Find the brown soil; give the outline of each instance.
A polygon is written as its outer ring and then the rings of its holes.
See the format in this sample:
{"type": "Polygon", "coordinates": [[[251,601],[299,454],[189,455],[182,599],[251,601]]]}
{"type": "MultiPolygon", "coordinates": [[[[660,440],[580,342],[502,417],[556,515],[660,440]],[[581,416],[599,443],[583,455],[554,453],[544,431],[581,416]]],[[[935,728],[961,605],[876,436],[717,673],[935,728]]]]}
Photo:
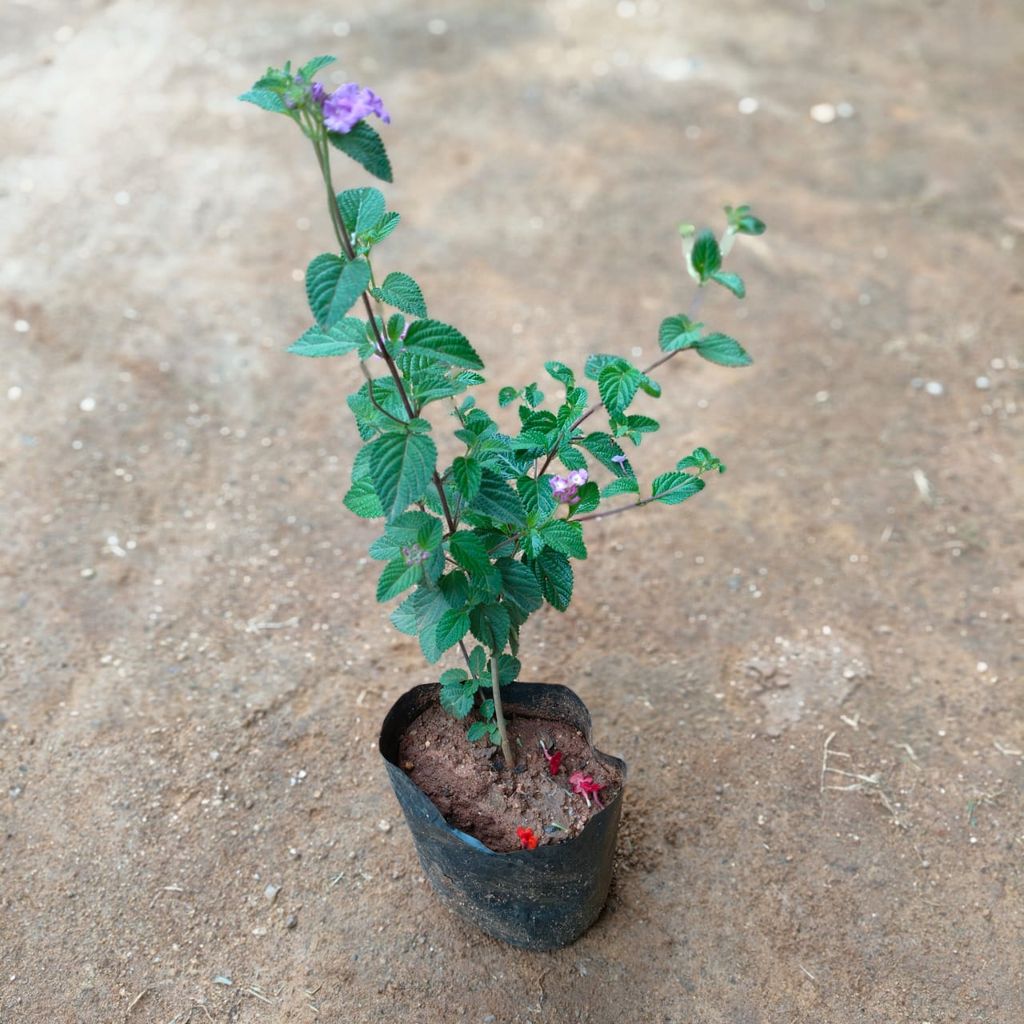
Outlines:
{"type": "MultiPolygon", "coordinates": [[[[1020,122],[1024,5],[1017,0],[555,0],[527,4],[460,0],[323,5],[272,0],[21,0],[0,4],[0,1017],[4,1024],[822,1024],[1019,1024],[1024,1017],[1024,628],[1024,395],[1024,158],[1020,122]],[[633,460],[644,480],[704,444],[730,467],[692,502],[594,522],[569,611],[536,615],[523,632],[524,677],[570,684],[592,711],[598,747],[629,762],[613,891],[602,919],[573,947],[538,956],[500,946],[440,907],[425,882],[375,745],[383,715],[402,691],[439,678],[374,601],[376,524],[356,521],[341,505],[358,442],[343,396],[361,381],[351,362],[286,357],[284,347],[307,327],[301,270],[331,242],[313,160],[290,124],[233,101],[270,62],[328,52],[388,103],[396,186],[384,189],[403,224],[381,250],[380,271],[406,270],[422,285],[433,315],[464,330],[488,364],[488,409],[501,386],[539,380],[545,358],[580,367],[589,351],[656,357],[659,318],[686,308],[691,291],[678,257],[677,222],[714,223],[723,204],[753,203],[770,232],[738,243],[729,262],[747,281],[746,302],[710,292],[700,318],[748,346],[756,364],[734,372],[683,355],[657,372],[666,394],[639,407],[664,425],[633,460]]],[[[369,183],[354,169],[337,186],[369,183]]]]}
{"type": "Polygon", "coordinates": [[[622,782],[617,771],[599,760],[583,735],[565,724],[540,718],[517,716],[510,719],[510,734],[518,749],[516,770],[509,772],[497,747],[471,743],[465,738],[466,724],[458,722],[435,706],[418,717],[400,741],[401,766],[452,826],[473,836],[498,853],[520,849],[517,827],[530,827],[541,846],[577,836],[597,809],[572,791],[568,777],[579,769],[605,787],[598,794],[603,803],[611,800],[622,782]],[[552,776],[540,745],[542,740],[548,749],[563,753],[557,776],[552,776]]]}

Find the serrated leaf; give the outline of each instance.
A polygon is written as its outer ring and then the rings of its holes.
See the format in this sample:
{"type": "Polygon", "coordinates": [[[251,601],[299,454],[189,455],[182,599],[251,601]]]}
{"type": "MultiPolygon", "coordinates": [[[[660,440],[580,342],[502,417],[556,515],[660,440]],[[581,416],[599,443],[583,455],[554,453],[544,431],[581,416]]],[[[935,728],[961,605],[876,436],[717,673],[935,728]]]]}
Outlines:
{"type": "Polygon", "coordinates": [[[639,486],[635,477],[631,476],[624,476],[612,481],[601,490],[601,497],[608,498],[627,493],[632,493],[639,494],[639,486]]]}
{"type": "Polygon", "coordinates": [[[361,518],[372,519],[384,516],[384,512],[379,499],[369,479],[363,479],[355,482],[343,499],[344,506],[361,518]]]}
{"type": "Polygon", "coordinates": [[[427,308],[420,287],[413,278],[403,272],[393,272],[388,274],[379,288],[374,291],[375,297],[396,308],[417,317],[427,317],[427,308]]]}
{"type": "Polygon", "coordinates": [[[443,710],[457,719],[462,720],[472,711],[478,686],[476,680],[469,680],[465,680],[442,683],[439,698],[443,710]]]}
{"type": "Polygon", "coordinates": [[[751,213],[749,205],[742,205],[734,209],[728,206],[724,208],[728,218],[730,226],[735,233],[751,235],[759,235],[764,233],[766,229],[765,223],[751,213]]]}
{"type": "Polygon", "coordinates": [[[677,464],[677,469],[697,468],[702,472],[713,472],[717,470],[720,474],[725,472],[726,468],[717,457],[713,456],[711,452],[705,447],[699,447],[693,451],[691,455],[683,458],[677,464]]]}
{"type": "Polygon", "coordinates": [[[598,388],[603,403],[611,415],[623,413],[635,396],[641,382],[641,373],[635,368],[621,361],[609,364],[602,369],[598,378],[598,388]]]}
{"type": "Polygon", "coordinates": [[[311,260],[306,273],[306,289],[311,309],[318,323],[324,327],[329,327],[344,316],[365,289],[370,279],[370,265],[363,259],[347,261],[336,255],[324,253],[311,260]]]}
{"type": "Polygon", "coordinates": [[[551,521],[540,528],[539,532],[548,546],[568,556],[583,559],[587,558],[587,553],[583,538],[582,524],[559,519],[551,521]]]}
{"type": "Polygon", "coordinates": [[[492,651],[503,649],[507,641],[511,624],[508,612],[502,605],[495,603],[477,605],[470,611],[471,632],[483,644],[492,651]]]}
{"type": "Polygon", "coordinates": [[[700,478],[689,474],[678,472],[668,472],[655,478],[652,485],[652,495],[655,500],[670,505],[676,505],[688,499],[704,488],[705,482],[700,478]]]}
{"type": "Polygon", "coordinates": [[[522,476],[517,479],[516,488],[528,517],[534,523],[543,521],[550,517],[557,505],[557,501],[554,496],[550,485],[551,475],[545,474],[538,481],[529,476],[522,476]]]}
{"type": "Polygon", "coordinates": [[[433,320],[421,319],[410,323],[404,344],[406,351],[444,364],[474,369],[482,369],[484,365],[466,338],[455,327],[433,320]]]}
{"type": "Polygon", "coordinates": [[[595,432],[588,435],[578,443],[603,465],[617,476],[632,475],[630,471],[626,469],[621,461],[625,454],[622,448],[609,434],[601,432],[595,432]],[[615,461],[617,456],[620,461],[615,461]]]}
{"type": "Polygon", "coordinates": [[[699,355],[711,362],[728,367],[741,367],[752,364],[752,359],[738,342],[731,337],[720,333],[712,333],[701,339],[695,347],[699,355]]]}
{"type": "Polygon", "coordinates": [[[695,274],[702,283],[708,280],[713,273],[719,270],[722,261],[720,248],[714,233],[707,229],[703,229],[697,236],[690,253],[690,264],[695,274]]]}
{"type": "Polygon", "coordinates": [[[343,222],[350,235],[362,235],[377,227],[386,214],[386,203],[384,195],[377,189],[370,186],[346,190],[337,194],[336,198],[343,222]]]}
{"type": "Polygon", "coordinates": [[[595,511],[600,504],[600,493],[596,482],[591,481],[578,488],[577,500],[571,505],[571,514],[575,516],[595,511]]]}
{"type": "Polygon", "coordinates": [[[474,499],[479,491],[483,473],[483,468],[479,462],[470,457],[459,456],[452,463],[452,479],[456,488],[465,501],[470,502],[474,499]]]}
{"type": "Polygon", "coordinates": [[[336,61],[334,56],[325,55],[315,57],[306,62],[298,71],[298,75],[304,82],[308,84],[318,71],[336,61]]]}
{"type": "Polygon", "coordinates": [[[370,468],[374,489],[388,518],[393,519],[399,515],[414,501],[418,500],[428,487],[436,465],[436,447],[430,436],[424,434],[390,433],[381,436],[371,444],[370,468]]]}
{"type": "Polygon", "coordinates": [[[710,275],[710,279],[718,283],[729,290],[738,298],[743,299],[745,296],[745,285],[741,277],[738,275],[721,271],[716,271],[710,275]]]}
{"type": "Polygon", "coordinates": [[[516,400],[520,392],[515,387],[505,386],[500,389],[498,399],[500,407],[504,408],[516,400]]]}
{"type": "Polygon", "coordinates": [[[484,574],[490,569],[491,565],[490,557],[486,547],[479,537],[469,531],[461,530],[451,535],[449,542],[450,553],[455,562],[473,574],[484,574]]]}
{"type": "Polygon", "coordinates": [[[544,368],[550,376],[564,385],[567,390],[573,388],[575,384],[575,376],[573,371],[565,364],[558,361],[549,361],[544,363],[544,368]]]}
{"type": "Polygon", "coordinates": [[[604,354],[593,354],[588,356],[585,365],[584,371],[586,378],[598,381],[602,370],[608,366],[616,363],[629,364],[622,357],[604,354]]]}
{"type": "Polygon", "coordinates": [[[377,602],[386,602],[420,581],[423,575],[423,568],[422,564],[407,565],[403,557],[399,556],[386,564],[378,581],[376,596],[377,602]]]}
{"type": "Polygon", "coordinates": [[[502,598],[504,603],[518,610],[524,617],[541,606],[543,599],[540,585],[532,571],[521,562],[508,558],[501,558],[495,564],[502,578],[503,590],[502,598]]]}
{"type": "Polygon", "coordinates": [[[544,598],[557,610],[564,611],[570,603],[573,591],[574,575],[570,562],[564,554],[549,548],[543,551],[534,563],[534,570],[540,581],[544,598]]]}
{"type": "Polygon", "coordinates": [[[387,182],[393,181],[391,164],[380,136],[366,121],[360,121],[347,133],[328,132],[327,137],[330,144],[358,163],[376,177],[387,182]]]}
{"type": "Polygon", "coordinates": [[[558,455],[559,459],[567,469],[572,470],[584,469],[588,466],[586,459],[580,451],[570,445],[564,445],[558,449],[558,455]]]}
{"type": "Polygon", "coordinates": [[[697,323],[682,315],[668,317],[663,320],[659,329],[659,344],[661,349],[666,352],[672,352],[691,347],[700,339],[702,324],[697,323]]]}
{"type": "Polygon", "coordinates": [[[478,721],[471,724],[467,731],[467,739],[471,742],[476,742],[489,736],[489,731],[486,724],[478,721]]]}
{"type": "Polygon", "coordinates": [[[462,609],[449,609],[440,618],[435,629],[435,640],[439,649],[443,651],[449,649],[461,640],[469,630],[470,624],[469,615],[462,609]]]}
{"type": "Polygon", "coordinates": [[[251,103],[266,111],[275,113],[288,114],[288,110],[279,94],[266,88],[255,87],[238,96],[239,101],[251,103]]]}
{"type": "Polygon", "coordinates": [[[353,317],[344,317],[329,327],[313,326],[287,348],[289,353],[307,357],[317,358],[343,355],[360,348],[366,341],[365,322],[353,317]]]}
{"type": "Polygon", "coordinates": [[[485,469],[482,474],[480,488],[470,507],[501,523],[519,527],[525,526],[526,520],[525,510],[519,497],[499,476],[490,470],[485,469]]]}
{"type": "Polygon", "coordinates": [[[369,244],[374,245],[378,244],[385,239],[395,230],[400,220],[400,215],[396,212],[392,211],[386,213],[382,219],[373,229],[366,232],[363,236],[369,244]]]}

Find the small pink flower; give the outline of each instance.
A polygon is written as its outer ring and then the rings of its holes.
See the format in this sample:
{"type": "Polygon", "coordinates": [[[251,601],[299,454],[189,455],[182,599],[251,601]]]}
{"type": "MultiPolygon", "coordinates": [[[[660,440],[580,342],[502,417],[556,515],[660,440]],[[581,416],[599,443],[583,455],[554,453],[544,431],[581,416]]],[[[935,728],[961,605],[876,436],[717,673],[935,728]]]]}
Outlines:
{"type": "Polygon", "coordinates": [[[597,784],[591,776],[586,775],[578,770],[570,775],[570,784],[574,792],[584,797],[589,808],[591,804],[591,794],[594,804],[600,809],[604,809],[598,795],[599,791],[606,787],[602,784],[597,784]]]}
{"type": "Polygon", "coordinates": [[[542,748],[544,756],[548,763],[550,773],[553,777],[558,774],[563,755],[562,751],[556,751],[553,747],[550,754],[543,741],[540,744],[542,748]]]}

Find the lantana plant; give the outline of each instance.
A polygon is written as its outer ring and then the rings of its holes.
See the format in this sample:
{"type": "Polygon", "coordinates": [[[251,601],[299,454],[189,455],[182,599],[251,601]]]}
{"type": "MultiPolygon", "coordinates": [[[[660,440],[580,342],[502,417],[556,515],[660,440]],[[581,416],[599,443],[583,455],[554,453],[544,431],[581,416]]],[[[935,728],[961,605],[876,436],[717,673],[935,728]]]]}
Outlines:
{"type": "MultiPolygon", "coordinates": [[[[383,564],[375,594],[381,603],[406,596],[390,615],[395,628],[417,639],[430,664],[457,649],[463,664],[439,673],[442,708],[458,719],[472,718],[467,739],[500,744],[508,768],[517,762],[502,706],[502,687],[518,678],[521,629],[545,603],[564,613],[573,595],[573,559],[586,559],[585,523],[656,503],[676,506],[702,491],[708,478],[726,467],[704,446],[682,456],[644,486],[624,445],[637,447],[660,426],[651,416],[629,411],[637,395],[662,396],[652,371],[685,351],[727,368],[752,362],[739,342],[694,320],[707,287],[720,286],[742,300],[745,283],[722,266],[738,235],[760,235],[766,228],[747,206],[727,207],[723,234],[681,225],[683,264],[697,287],[689,313],[668,315],[657,330],[662,356],[643,369],[617,354],[589,355],[580,378],[570,366],[554,358],[543,365],[555,398],[547,401],[537,381],[499,389],[498,406],[517,406],[502,422],[479,405],[472,392],[485,383],[483,360],[459,329],[430,317],[420,286],[399,269],[379,277],[376,251],[400,223],[377,187],[355,187],[336,193],[332,177],[331,150],[338,150],[382,181],[392,181],[391,163],[371,117],[391,123],[382,101],[372,90],[351,82],[330,90],[314,77],[335,59],[324,55],[298,67],[270,68],[241,99],[291,120],[312,145],[324,186],[336,247],[310,261],[304,282],[314,322],[287,350],[305,358],[345,357],[357,362],[363,381],[347,400],[363,445],[356,455],[344,504],[355,515],[384,524],[369,552],[383,564]],[[446,410],[457,453],[447,465],[439,456],[427,410],[446,410]]],[[[593,780],[577,771],[571,781],[576,792],[601,804],[593,780]]]]}

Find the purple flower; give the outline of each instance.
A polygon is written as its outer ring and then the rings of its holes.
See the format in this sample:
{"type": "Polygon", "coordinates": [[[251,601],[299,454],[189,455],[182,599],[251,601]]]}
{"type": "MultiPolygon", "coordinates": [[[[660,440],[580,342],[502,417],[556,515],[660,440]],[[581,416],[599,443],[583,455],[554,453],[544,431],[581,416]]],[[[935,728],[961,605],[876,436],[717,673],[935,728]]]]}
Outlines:
{"type": "Polygon", "coordinates": [[[326,97],[323,104],[324,122],[328,130],[344,134],[350,132],[356,124],[373,114],[386,123],[390,123],[390,118],[380,98],[369,88],[361,88],[357,83],[352,82],[343,85],[326,97]]]}
{"type": "Polygon", "coordinates": [[[323,106],[325,100],[327,96],[324,86],[319,82],[314,82],[311,87],[310,92],[312,98],[318,105],[323,106]]]}
{"type": "Polygon", "coordinates": [[[576,470],[570,472],[567,477],[555,475],[548,480],[557,501],[571,504],[578,499],[578,488],[587,482],[588,474],[586,470],[576,470]]]}
{"type": "Polygon", "coordinates": [[[611,457],[611,461],[616,463],[620,466],[623,466],[628,460],[628,456],[624,454],[619,454],[611,457]]]}

